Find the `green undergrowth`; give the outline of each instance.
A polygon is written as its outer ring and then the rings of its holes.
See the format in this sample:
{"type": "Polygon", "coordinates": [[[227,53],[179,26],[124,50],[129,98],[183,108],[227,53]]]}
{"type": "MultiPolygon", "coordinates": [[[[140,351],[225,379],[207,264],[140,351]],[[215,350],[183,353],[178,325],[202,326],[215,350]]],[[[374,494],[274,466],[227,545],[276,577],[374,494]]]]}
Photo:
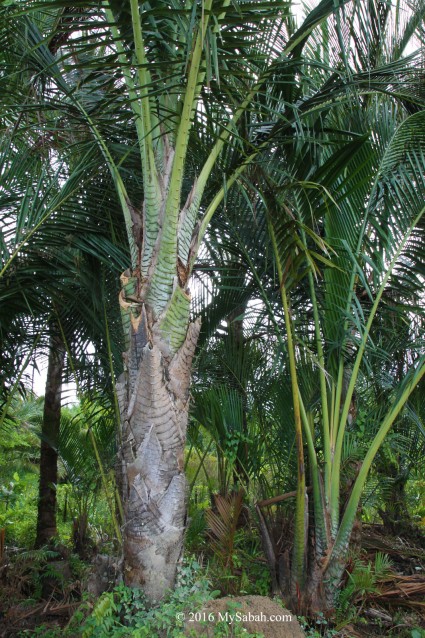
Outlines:
{"type": "Polygon", "coordinates": [[[217,545],[211,542],[211,537],[206,518],[206,512],[211,506],[211,497],[206,490],[199,489],[189,507],[189,522],[185,539],[187,553],[202,557],[208,565],[208,576],[214,588],[220,591],[220,595],[256,595],[269,596],[271,591],[271,579],[269,567],[265,559],[255,513],[251,511],[247,505],[244,509],[244,521],[242,525],[231,530],[227,528],[222,539],[218,539],[220,547],[218,552],[217,545]]]}
{"type": "MultiPolygon", "coordinates": [[[[184,628],[192,610],[201,611],[207,602],[217,597],[219,591],[212,591],[210,582],[204,575],[200,565],[192,559],[182,566],[179,572],[176,588],[158,605],[150,607],[141,589],[132,589],[120,584],[110,592],[106,592],[94,603],[86,600],[77,610],[66,628],[51,628],[43,625],[29,632],[24,630],[20,637],[69,638],[191,638],[190,629],[184,628]]],[[[218,622],[214,628],[214,638],[261,638],[263,634],[251,634],[238,624],[230,625],[225,622],[218,622]]],[[[196,637],[201,638],[202,634],[197,633],[196,637]]]]}

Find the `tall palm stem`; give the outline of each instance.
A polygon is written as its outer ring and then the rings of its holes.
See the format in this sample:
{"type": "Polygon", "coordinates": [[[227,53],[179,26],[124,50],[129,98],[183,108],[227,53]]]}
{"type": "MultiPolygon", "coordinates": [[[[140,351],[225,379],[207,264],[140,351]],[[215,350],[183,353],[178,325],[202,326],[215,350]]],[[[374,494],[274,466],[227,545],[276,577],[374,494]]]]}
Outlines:
{"type": "Polygon", "coordinates": [[[297,459],[297,487],[295,521],[295,533],[292,572],[292,581],[293,595],[297,588],[303,589],[305,576],[306,540],[306,485],[301,412],[299,386],[297,377],[295,349],[293,335],[293,328],[284,275],[272,223],[269,219],[268,225],[277,267],[280,291],[283,307],[287,341],[287,350],[289,362],[294,416],[294,422],[297,459]]]}

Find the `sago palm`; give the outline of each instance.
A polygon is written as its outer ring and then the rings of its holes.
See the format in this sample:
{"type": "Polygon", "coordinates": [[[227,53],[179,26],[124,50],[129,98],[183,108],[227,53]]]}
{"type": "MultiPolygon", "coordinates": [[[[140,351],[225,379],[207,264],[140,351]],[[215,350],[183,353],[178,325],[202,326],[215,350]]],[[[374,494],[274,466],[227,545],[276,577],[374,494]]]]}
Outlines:
{"type": "MultiPolygon", "coordinates": [[[[291,569],[291,595],[306,608],[316,610],[333,606],[344,569],[352,528],[368,474],[377,453],[392,425],[402,412],[425,373],[422,335],[417,335],[414,318],[420,315],[420,270],[423,257],[423,215],[425,211],[423,111],[413,114],[399,125],[393,112],[387,101],[377,101],[382,123],[374,126],[374,136],[362,140],[355,150],[349,142],[350,155],[344,147],[330,155],[325,151],[322,165],[312,171],[307,182],[297,175],[302,166],[281,165],[281,177],[272,183],[267,175],[261,193],[267,207],[271,242],[276,259],[279,287],[284,313],[284,333],[293,394],[291,407],[296,428],[298,459],[298,478],[295,531],[291,569]],[[367,427],[374,432],[345,503],[341,497],[343,452],[362,392],[371,382],[371,362],[380,358],[383,365],[391,367],[390,352],[374,340],[374,327],[381,313],[389,312],[413,324],[415,341],[408,343],[410,365],[388,391],[385,408],[374,412],[380,419],[367,427]],[[305,387],[302,363],[306,361],[316,377],[316,392],[312,395],[305,387]],[[311,480],[314,518],[310,521],[306,487],[311,480]],[[314,551],[307,552],[309,531],[314,538],[314,551]],[[393,304],[391,288],[398,289],[399,303],[393,304]],[[304,300],[300,307],[296,305],[301,284],[304,300]]],[[[354,128],[353,116],[343,115],[340,123],[351,117],[351,132],[354,128]]],[[[363,112],[362,129],[367,121],[363,112]]]]}
{"type": "MultiPolygon", "coordinates": [[[[186,514],[186,495],[183,460],[189,398],[190,368],[200,329],[199,322],[190,323],[189,278],[210,221],[231,188],[278,135],[296,136],[299,121],[330,109],[334,100],[346,100],[350,90],[391,91],[395,77],[406,67],[399,63],[378,69],[375,75],[345,73],[338,59],[326,61],[322,86],[310,86],[304,82],[303,66],[322,65],[315,58],[303,58],[304,47],[314,29],[334,14],[340,38],[345,2],[322,1],[296,30],[287,3],[213,2],[139,2],[133,0],[124,8],[114,2],[88,4],[75,12],[47,0],[36,5],[8,2],[2,13],[1,43],[17,54],[10,75],[13,86],[14,70],[27,66],[38,80],[35,102],[39,95],[48,109],[60,109],[77,136],[83,130],[97,144],[112,175],[122,207],[131,257],[129,268],[123,273],[120,303],[126,340],[125,371],[116,384],[121,418],[122,491],[124,504],[124,577],[128,585],[143,585],[149,598],[158,600],[173,583],[182,548],[186,514]],[[119,131],[131,125],[136,129],[144,194],[138,199],[130,196],[134,179],[126,167],[125,135],[119,131]]],[[[28,114],[34,99],[19,107],[28,114]]]]}
{"type": "MultiPolygon", "coordinates": [[[[252,224],[260,234],[267,218],[272,250],[276,258],[277,284],[272,291],[273,271],[267,265],[268,251],[260,252],[243,225],[246,214],[231,209],[227,214],[239,243],[245,246],[246,264],[260,284],[258,289],[280,336],[280,324],[285,324],[284,335],[278,337],[285,345],[293,392],[291,408],[295,425],[298,456],[298,481],[295,530],[290,574],[281,575],[282,582],[289,582],[294,605],[315,610],[333,606],[344,567],[351,531],[369,469],[384,437],[424,375],[422,336],[415,336],[415,353],[399,384],[394,386],[388,396],[389,405],[381,416],[346,504],[341,497],[342,461],[349,425],[355,417],[356,395],[369,382],[370,357],[391,357],[381,348],[373,348],[374,325],[380,314],[391,309],[407,321],[407,312],[418,317],[421,265],[423,258],[423,112],[423,87],[414,62],[400,57],[411,39],[423,16],[423,5],[417,5],[417,14],[406,12],[407,20],[395,24],[388,7],[367,16],[362,6],[347,5],[348,29],[342,33],[328,22],[327,39],[311,39],[317,44],[308,54],[317,59],[317,66],[304,67],[303,82],[310,92],[324,85],[325,64],[336,52],[331,43],[341,42],[339,71],[362,80],[368,73],[370,81],[357,92],[348,90],[344,97],[333,94],[335,77],[329,78],[327,88],[337,102],[328,111],[311,109],[307,117],[297,119],[297,136],[290,137],[287,123],[279,121],[280,140],[245,182],[245,200],[253,208],[252,224]],[[374,88],[379,92],[392,74],[390,100],[373,96],[374,88]],[[312,481],[314,517],[310,521],[306,485],[312,481]],[[404,301],[394,306],[390,299],[395,288],[404,301]],[[313,395],[306,385],[307,376],[314,378],[313,395]],[[309,533],[314,539],[314,551],[307,552],[309,533]],[[276,309],[276,296],[280,296],[284,315],[276,309]],[[366,19],[373,25],[373,33],[369,38],[366,19]],[[419,78],[410,85],[408,75],[419,78]],[[379,74],[373,64],[382,65],[379,74]]],[[[299,92],[298,112],[305,107],[299,92]]]]}
{"type": "MultiPolygon", "coordinates": [[[[7,417],[14,393],[24,381],[28,364],[47,353],[49,360],[47,374],[41,437],[40,480],[36,545],[43,545],[56,535],[56,495],[58,450],[62,382],[66,376],[77,375],[80,383],[92,390],[102,383],[104,392],[112,393],[110,357],[120,361],[120,339],[108,339],[108,333],[114,333],[113,316],[106,308],[108,287],[116,292],[115,276],[122,268],[126,258],[125,250],[111,242],[108,229],[100,227],[95,215],[87,216],[93,194],[101,192],[106,202],[110,197],[111,177],[89,169],[95,164],[84,160],[84,174],[81,169],[81,163],[64,144],[54,143],[49,137],[39,146],[36,136],[27,135],[27,127],[41,118],[41,113],[28,115],[24,132],[14,125],[5,128],[1,143],[2,192],[0,198],[2,229],[0,244],[3,257],[0,282],[0,339],[2,346],[2,371],[9,384],[3,386],[4,398],[0,418],[0,424],[7,417]],[[88,342],[94,349],[93,355],[100,365],[87,378],[87,367],[84,363],[88,342]],[[55,157],[61,150],[66,151],[67,167],[53,166],[55,157]],[[65,367],[66,349],[69,363],[65,367]],[[12,356],[17,350],[22,356],[12,356]],[[70,366],[72,360],[79,362],[70,366]]],[[[20,81],[20,89],[30,94],[34,87],[34,79],[25,83],[25,75],[20,81]]],[[[113,228],[113,200],[109,216],[113,228]]],[[[5,108],[4,123],[9,119],[5,108]]]]}

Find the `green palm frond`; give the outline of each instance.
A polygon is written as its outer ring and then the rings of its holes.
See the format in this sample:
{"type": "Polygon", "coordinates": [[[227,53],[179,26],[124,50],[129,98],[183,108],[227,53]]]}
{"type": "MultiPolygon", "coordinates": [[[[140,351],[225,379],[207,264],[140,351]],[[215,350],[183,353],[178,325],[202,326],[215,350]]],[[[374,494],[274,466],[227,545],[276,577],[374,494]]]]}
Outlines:
{"type": "Polygon", "coordinates": [[[113,412],[95,404],[78,409],[77,414],[63,414],[61,421],[58,449],[58,454],[65,468],[67,476],[70,482],[80,489],[84,487],[88,489],[100,481],[99,469],[89,432],[93,435],[103,466],[106,471],[113,466],[115,458],[115,426],[113,412]]]}

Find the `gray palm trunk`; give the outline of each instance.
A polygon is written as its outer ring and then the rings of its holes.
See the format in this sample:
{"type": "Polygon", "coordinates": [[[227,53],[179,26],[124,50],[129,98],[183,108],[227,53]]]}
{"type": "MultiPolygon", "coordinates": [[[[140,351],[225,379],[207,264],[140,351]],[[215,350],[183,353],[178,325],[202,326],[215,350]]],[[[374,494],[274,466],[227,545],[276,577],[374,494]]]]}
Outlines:
{"type": "Polygon", "coordinates": [[[146,595],[152,602],[160,599],[174,585],[177,567],[182,553],[186,520],[186,506],[187,492],[183,461],[188,415],[191,366],[201,323],[196,322],[186,326],[186,336],[180,348],[171,356],[166,334],[159,332],[152,310],[147,304],[141,301],[138,305],[138,316],[128,324],[129,346],[125,356],[125,371],[116,383],[121,419],[121,447],[122,489],[125,523],[123,533],[124,565],[124,581],[129,586],[143,587],[146,595]]]}

